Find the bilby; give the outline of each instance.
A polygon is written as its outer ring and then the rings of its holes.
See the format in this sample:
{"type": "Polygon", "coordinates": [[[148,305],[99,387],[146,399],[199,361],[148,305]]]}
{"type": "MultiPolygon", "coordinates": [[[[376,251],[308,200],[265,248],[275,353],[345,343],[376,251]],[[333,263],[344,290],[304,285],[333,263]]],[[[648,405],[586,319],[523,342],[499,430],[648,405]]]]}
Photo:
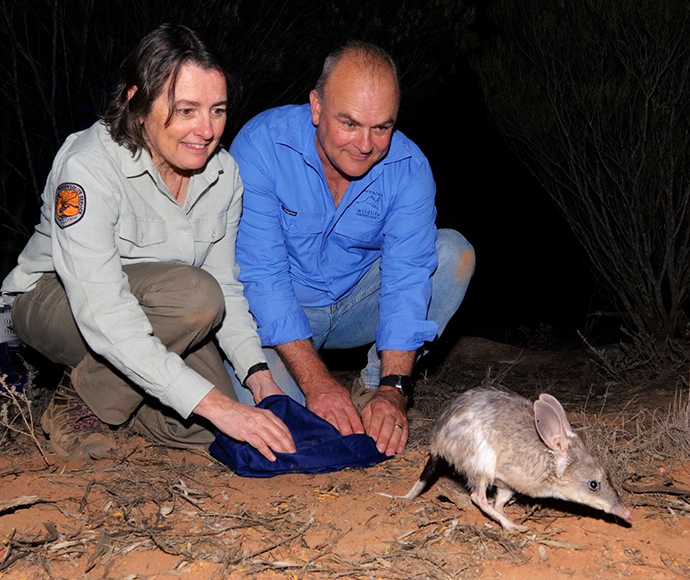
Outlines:
{"type": "Polygon", "coordinates": [[[473,503],[505,528],[523,531],[527,529],[508,518],[503,509],[515,492],[537,498],[542,497],[557,498],[587,505],[630,521],[633,517],[632,511],[622,503],[603,466],[586,448],[579,436],[572,429],[561,405],[552,395],[542,394],[534,403],[512,392],[484,385],[464,392],[442,413],[432,432],[429,458],[420,478],[405,496],[386,496],[410,499],[418,497],[448,464],[466,477],[473,503]],[[487,489],[495,485],[496,491],[493,505],[487,497],[487,489]]]}

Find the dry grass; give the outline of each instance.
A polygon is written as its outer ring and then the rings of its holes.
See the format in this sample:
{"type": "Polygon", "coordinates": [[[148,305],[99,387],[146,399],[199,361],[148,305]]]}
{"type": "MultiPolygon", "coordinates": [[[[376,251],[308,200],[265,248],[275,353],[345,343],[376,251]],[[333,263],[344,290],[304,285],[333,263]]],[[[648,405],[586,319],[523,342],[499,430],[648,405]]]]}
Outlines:
{"type": "Polygon", "coordinates": [[[33,389],[36,370],[26,364],[26,382],[21,388],[9,383],[5,375],[0,375],[0,449],[6,444],[7,440],[20,435],[24,436],[33,442],[43,458],[46,466],[51,465],[43,450],[38,438],[33,402],[29,395],[33,389]]]}

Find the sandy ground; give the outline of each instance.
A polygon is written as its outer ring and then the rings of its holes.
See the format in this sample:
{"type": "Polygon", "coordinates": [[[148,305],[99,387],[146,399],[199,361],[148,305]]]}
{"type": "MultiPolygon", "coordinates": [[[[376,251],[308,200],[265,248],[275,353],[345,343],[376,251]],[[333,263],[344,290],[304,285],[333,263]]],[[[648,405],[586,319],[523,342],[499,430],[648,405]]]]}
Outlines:
{"type": "Polygon", "coordinates": [[[690,578],[690,463],[660,461],[620,494],[635,514],[632,524],[575,504],[519,498],[506,509],[509,516],[528,525],[528,533],[506,532],[472,505],[462,483],[445,476],[418,498],[411,501],[389,499],[375,493],[405,494],[417,479],[427,459],[426,446],[413,444],[432,420],[421,417],[413,428],[411,446],[403,455],[368,469],[351,469],[327,475],[290,475],[267,479],[241,478],[204,454],[164,449],[134,435],[119,435],[119,447],[111,458],[89,463],[65,463],[48,454],[52,465],[47,468],[35,447],[26,440],[1,448],[0,462],[0,579],[190,579],[223,578],[290,579],[313,578],[391,579],[466,578],[531,580],[544,578],[585,579],[661,579],[690,578]]]}
{"type": "MultiPolygon", "coordinates": [[[[20,498],[29,505],[6,511],[0,518],[0,531],[6,556],[19,558],[0,577],[18,579],[73,578],[382,578],[507,578],[521,580],[536,578],[639,578],[654,579],[690,577],[690,505],[674,496],[623,494],[635,513],[631,526],[606,515],[561,502],[518,502],[507,509],[512,519],[527,517],[528,533],[506,533],[478,511],[460,484],[444,477],[418,499],[410,501],[390,500],[375,492],[405,493],[421,472],[427,454],[416,450],[366,470],[349,470],[327,475],[292,475],[260,480],[238,477],[207,457],[157,448],[138,438],[124,440],[116,458],[90,463],[58,463],[46,470],[37,452],[0,459],[0,501],[20,498]]],[[[675,488],[690,489],[690,474],[681,469],[672,475],[675,488]]],[[[668,473],[659,473],[659,482],[671,481],[668,473]]]]}

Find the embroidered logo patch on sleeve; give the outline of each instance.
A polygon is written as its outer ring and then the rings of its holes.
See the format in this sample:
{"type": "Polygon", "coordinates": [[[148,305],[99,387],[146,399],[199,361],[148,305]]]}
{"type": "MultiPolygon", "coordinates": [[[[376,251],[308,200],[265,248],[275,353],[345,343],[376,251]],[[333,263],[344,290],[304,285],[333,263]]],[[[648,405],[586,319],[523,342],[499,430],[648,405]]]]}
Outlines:
{"type": "Polygon", "coordinates": [[[55,221],[58,226],[63,229],[76,223],[82,218],[85,212],[86,198],[84,189],[80,185],[73,183],[62,183],[57,187],[55,206],[55,221]]]}

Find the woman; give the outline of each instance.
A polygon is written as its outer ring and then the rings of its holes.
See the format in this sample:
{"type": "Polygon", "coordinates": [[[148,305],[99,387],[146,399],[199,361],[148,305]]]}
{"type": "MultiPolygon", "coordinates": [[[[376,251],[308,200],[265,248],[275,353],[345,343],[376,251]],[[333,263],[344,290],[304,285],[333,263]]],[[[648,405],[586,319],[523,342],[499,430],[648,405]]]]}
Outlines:
{"type": "Polygon", "coordinates": [[[236,230],[240,214],[242,188],[235,162],[226,151],[216,148],[225,126],[230,80],[220,63],[192,30],[183,26],[165,24],[147,35],[123,63],[119,85],[104,119],[83,132],[71,135],[57,154],[44,191],[40,223],[2,287],[3,298],[12,305],[14,328],[20,339],[69,369],[41,421],[55,451],[66,458],[100,457],[115,446],[108,426],[122,425],[134,416],[134,428],[170,446],[207,446],[214,440],[213,427],[232,437],[249,443],[273,461],[275,452],[294,452],[294,445],[287,426],[270,412],[238,403],[216,345],[216,340],[257,402],[269,395],[283,393],[271,377],[239,282],[234,258],[236,230]]]}

